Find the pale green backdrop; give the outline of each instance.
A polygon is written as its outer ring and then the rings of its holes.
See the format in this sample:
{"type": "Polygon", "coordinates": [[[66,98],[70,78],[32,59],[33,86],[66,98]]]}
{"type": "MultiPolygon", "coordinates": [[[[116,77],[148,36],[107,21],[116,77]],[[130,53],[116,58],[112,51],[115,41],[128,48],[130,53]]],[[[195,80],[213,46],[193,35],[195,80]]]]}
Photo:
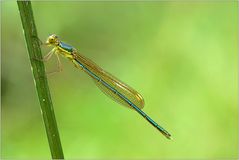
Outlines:
{"type": "MultiPolygon", "coordinates": [[[[102,93],[85,73],[76,69],[67,59],[62,59],[64,67],[63,72],[47,77],[51,92],[64,153],[66,158],[107,158],[180,159],[237,158],[238,152],[238,126],[237,87],[238,17],[237,2],[143,2],[56,2],[32,2],[39,38],[45,41],[49,34],[54,33],[60,36],[62,40],[72,45],[103,68],[134,88],[143,95],[146,104],[144,109],[153,119],[164,127],[172,134],[173,140],[168,140],[134,111],[121,106],[110,99],[102,93]]],[[[16,2],[1,2],[2,6],[1,15],[2,20],[1,27],[1,79],[2,83],[1,104],[1,158],[19,159],[51,158],[32,75],[19,14],[16,2]]],[[[50,71],[56,69],[56,58],[46,64],[46,70],[50,71]]],[[[45,54],[51,49],[43,47],[43,53],[45,54]]]]}

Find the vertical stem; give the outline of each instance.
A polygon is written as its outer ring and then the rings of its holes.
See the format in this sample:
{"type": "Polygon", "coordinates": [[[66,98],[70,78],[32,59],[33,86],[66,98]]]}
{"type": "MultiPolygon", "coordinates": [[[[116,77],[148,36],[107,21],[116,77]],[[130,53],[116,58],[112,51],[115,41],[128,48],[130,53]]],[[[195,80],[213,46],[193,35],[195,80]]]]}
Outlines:
{"type": "Polygon", "coordinates": [[[17,1],[23,28],[26,42],[33,74],[35,85],[40,103],[41,109],[47,135],[51,153],[53,159],[64,159],[64,157],[58,130],[54,112],[53,105],[51,99],[50,93],[46,76],[43,62],[36,60],[37,59],[42,59],[42,56],[40,48],[39,41],[37,38],[37,32],[34,20],[33,13],[30,1],[17,1]]]}

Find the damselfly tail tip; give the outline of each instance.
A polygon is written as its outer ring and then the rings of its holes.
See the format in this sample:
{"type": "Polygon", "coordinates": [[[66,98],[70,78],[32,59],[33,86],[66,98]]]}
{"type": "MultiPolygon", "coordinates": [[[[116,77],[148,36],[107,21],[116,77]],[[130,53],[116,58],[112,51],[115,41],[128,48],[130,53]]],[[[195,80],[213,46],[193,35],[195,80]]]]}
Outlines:
{"type": "Polygon", "coordinates": [[[161,132],[166,138],[172,140],[171,134],[170,134],[166,131],[162,131],[164,132],[161,132]]]}
{"type": "Polygon", "coordinates": [[[168,139],[172,140],[173,138],[172,139],[171,135],[165,135],[167,139],[168,139]]]}
{"type": "Polygon", "coordinates": [[[171,135],[165,137],[168,138],[166,139],[173,140],[172,136],[171,138],[171,135]]]}

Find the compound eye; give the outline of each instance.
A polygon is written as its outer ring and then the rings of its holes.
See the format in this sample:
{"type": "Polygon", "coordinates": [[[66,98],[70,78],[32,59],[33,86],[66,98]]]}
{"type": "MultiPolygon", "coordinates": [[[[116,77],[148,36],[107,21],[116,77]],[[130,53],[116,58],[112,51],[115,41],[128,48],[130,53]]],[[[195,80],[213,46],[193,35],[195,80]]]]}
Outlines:
{"type": "Polygon", "coordinates": [[[54,40],[53,36],[52,38],[51,36],[49,39],[49,42],[53,42],[54,40]]]}

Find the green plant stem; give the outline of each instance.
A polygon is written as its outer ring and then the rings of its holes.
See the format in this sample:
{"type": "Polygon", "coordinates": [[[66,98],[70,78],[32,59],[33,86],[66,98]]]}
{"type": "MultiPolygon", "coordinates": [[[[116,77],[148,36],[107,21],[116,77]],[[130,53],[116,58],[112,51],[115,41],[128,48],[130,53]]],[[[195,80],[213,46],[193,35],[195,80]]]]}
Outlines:
{"type": "Polygon", "coordinates": [[[35,81],[35,85],[40,103],[41,109],[47,135],[51,153],[53,159],[64,159],[63,151],[61,145],[59,134],[56,121],[54,112],[47,80],[46,76],[43,62],[35,59],[42,59],[42,56],[39,41],[37,38],[37,33],[30,1],[17,1],[18,6],[23,27],[24,31],[25,38],[29,55],[29,57],[32,69],[33,75],[35,81]]]}

